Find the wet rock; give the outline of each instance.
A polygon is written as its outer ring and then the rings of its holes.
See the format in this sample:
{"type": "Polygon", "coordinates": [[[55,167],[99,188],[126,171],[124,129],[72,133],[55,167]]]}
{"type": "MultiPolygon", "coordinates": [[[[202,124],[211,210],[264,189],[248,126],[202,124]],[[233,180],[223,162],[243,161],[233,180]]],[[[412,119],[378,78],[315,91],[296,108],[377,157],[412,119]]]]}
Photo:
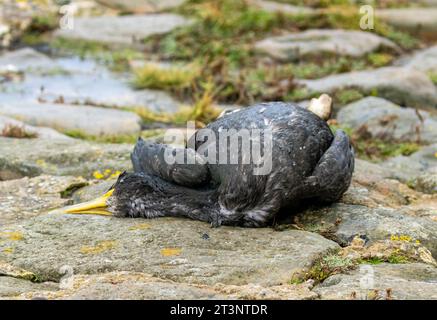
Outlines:
{"type": "Polygon", "coordinates": [[[306,56],[318,56],[322,57],[327,54],[342,56],[359,57],[378,50],[382,48],[388,48],[394,51],[400,51],[396,44],[389,40],[368,32],[343,30],[314,29],[296,33],[288,34],[266,39],[256,43],[255,48],[259,51],[264,53],[280,61],[294,61],[306,56]]]}
{"type": "Polygon", "coordinates": [[[104,5],[124,12],[143,13],[153,13],[177,7],[183,4],[187,0],[127,0],[98,0],[96,1],[104,5]]]}
{"type": "Polygon", "coordinates": [[[19,119],[31,125],[50,127],[62,131],[79,131],[89,135],[99,136],[106,135],[138,134],[140,131],[140,124],[141,120],[139,116],[131,112],[107,108],[101,108],[97,107],[61,104],[39,103],[17,101],[15,102],[0,103],[0,113],[12,117],[19,119]]]}
{"type": "Polygon", "coordinates": [[[428,218],[416,217],[401,213],[395,209],[381,207],[371,208],[365,206],[337,203],[326,207],[320,208],[310,208],[299,214],[296,221],[306,230],[315,231],[325,236],[335,240],[343,246],[350,244],[353,239],[357,235],[371,242],[373,241],[389,239],[393,235],[405,235],[414,240],[418,240],[427,248],[431,251],[434,257],[437,257],[437,222],[428,218]]]}
{"type": "Polygon", "coordinates": [[[298,6],[285,3],[281,3],[273,1],[261,0],[250,0],[249,3],[254,6],[265,11],[272,12],[278,12],[293,15],[310,14],[315,12],[315,10],[309,7],[298,6]]]}
{"type": "Polygon", "coordinates": [[[130,156],[133,146],[124,144],[97,144],[76,140],[72,141],[60,140],[36,139],[24,139],[0,138],[0,150],[7,150],[4,152],[0,153],[0,180],[18,179],[27,176],[31,177],[43,174],[56,175],[69,175],[91,177],[96,170],[103,170],[110,169],[114,172],[127,170],[131,169],[130,156]]]}
{"type": "Polygon", "coordinates": [[[44,175],[32,178],[24,177],[26,178],[4,181],[0,181],[0,201],[2,205],[0,208],[0,225],[5,225],[15,223],[43,213],[55,208],[69,204],[68,196],[75,190],[88,184],[85,179],[79,177],[63,176],[50,176],[44,175]]]}
{"type": "Polygon", "coordinates": [[[131,45],[140,44],[142,40],[152,35],[168,33],[176,28],[188,25],[190,21],[179,15],[165,14],[134,15],[118,16],[82,17],[74,19],[74,29],[70,30],[66,29],[60,29],[55,32],[55,36],[73,39],[102,42],[117,45],[131,45]]]}
{"type": "Polygon", "coordinates": [[[387,140],[420,142],[429,143],[437,141],[437,120],[432,118],[428,112],[409,108],[403,108],[391,102],[381,98],[375,97],[368,97],[343,107],[338,113],[337,119],[341,125],[345,125],[351,128],[359,128],[364,126],[369,134],[374,138],[379,138],[387,140]]]}
{"type": "Polygon", "coordinates": [[[315,287],[314,291],[321,295],[321,299],[397,299],[401,300],[412,299],[423,299],[430,300],[437,299],[437,268],[432,266],[420,263],[404,264],[385,264],[363,266],[346,274],[339,274],[331,276],[321,284],[315,287]],[[373,285],[362,282],[369,278],[373,279],[373,285]],[[362,278],[367,276],[367,279],[362,278]]]}
{"type": "Polygon", "coordinates": [[[437,144],[427,146],[423,147],[418,151],[409,156],[399,156],[391,158],[381,163],[381,166],[390,170],[394,174],[395,178],[406,181],[413,179],[419,175],[426,174],[432,170],[437,166],[437,144]]]}
{"type": "Polygon", "coordinates": [[[354,88],[366,94],[376,95],[389,100],[402,106],[407,106],[415,108],[431,108],[437,106],[437,89],[427,75],[421,72],[415,70],[396,67],[386,67],[375,70],[352,72],[329,76],[315,80],[300,80],[297,82],[306,87],[312,92],[321,92],[332,93],[339,90],[350,88],[354,88]]]}
{"type": "Polygon", "coordinates": [[[437,72],[437,45],[417,52],[409,59],[407,59],[405,63],[403,63],[405,67],[417,70],[424,72],[437,72]]]}
{"type": "Polygon", "coordinates": [[[408,30],[414,32],[422,33],[429,36],[437,30],[437,8],[393,8],[391,9],[378,9],[376,13],[376,17],[396,27],[408,30]]]}
{"type": "Polygon", "coordinates": [[[44,127],[37,127],[28,125],[18,120],[0,115],[0,135],[3,135],[13,128],[20,128],[20,130],[24,130],[25,134],[42,139],[58,139],[73,140],[73,139],[53,129],[44,127]]]}
{"type": "Polygon", "coordinates": [[[92,274],[113,271],[126,271],[147,272],[156,277],[181,282],[210,285],[218,283],[238,285],[252,284],[269,285],[277,285],[288,282],[293,272],[309,266],[316,257],[330,250],[338,248],[337,244],[316,234],[297,230],[275,231],[269,228],[252,229],[225,227],[211,229],[209,224],[185,219],[163,218],[147,220],[83,215],[67,215],[59,213],[54,213],[33,218],[18,225],[0,227],[0,232],[15,232],[22,235],[21,240],[10,240],[0,241],[0,259],[35,273],[43,280],[48,279],[56,280],[60,278],[59,268],[64,265],[71,266],[75,273],[92,274]],[[6,255],[3,250],[11,247],[15,249],[6,255]],[[202,234],[209,233],[209,239],[202,239],[202,234]],[[38,255],[30,255],[29,252],[38,252],[38,255]]]}
{"type": "Polygon", "coordinates": [[[0,92],[0,100],[4,102],[11,101],[21,101],[25,100],[54,103],[61,102],[69,104],[80,104],[123,108],[135,106],[156,111],[175,112],[180,104],[168,94],[162,91],[154,90],[135,90],[129,85],[131,78],[124,74],[115,74],[109,71],[106,67],[91,60],[83,60],[72,57],[52,59],[31,49],[22,49],[3,55],[0,59],[0,75],[2,68],[19,72],[25,71],[24,77],[3,84],[3,92],[0,92]]]}
{"type": "Polygon", "coordinates": [[[36,51],[36,50],[29,48],[24,48],[15,51],[7,52],[0,56],[0,71],[5,70],[12,68],[18,71],[49,69],[52,69],[54,66],[54,61],[45,55],[36,51]]]}

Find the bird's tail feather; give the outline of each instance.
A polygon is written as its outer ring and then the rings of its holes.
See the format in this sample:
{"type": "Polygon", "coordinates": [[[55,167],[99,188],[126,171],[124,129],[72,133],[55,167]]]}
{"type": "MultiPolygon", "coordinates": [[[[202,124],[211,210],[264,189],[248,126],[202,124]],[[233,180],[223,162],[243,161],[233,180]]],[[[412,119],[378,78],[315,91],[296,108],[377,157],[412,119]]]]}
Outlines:
{"type": "Polygon", "coordinates": [[[348,188],[351,182],[352,176],[354,169],[354,151],[347,135],[343,130],[337,130],[334,138],[330,146],[320,159],[318,163],[313,171],[312,175],[308,177],[306,183],[308,194],[310,197],[314,197],[322,201],[331,202],[338,200],[348,188]]]}

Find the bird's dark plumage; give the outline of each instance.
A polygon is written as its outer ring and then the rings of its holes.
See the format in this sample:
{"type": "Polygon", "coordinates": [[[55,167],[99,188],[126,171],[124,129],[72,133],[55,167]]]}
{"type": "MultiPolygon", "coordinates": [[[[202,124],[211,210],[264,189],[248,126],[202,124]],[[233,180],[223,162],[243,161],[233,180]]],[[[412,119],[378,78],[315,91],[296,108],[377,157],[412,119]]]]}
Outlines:
{"type": "Polygon", "coordinates": [[[145,142],[140,139],[137,143],[131,157],[135,173],[127,173],[120,176],[114,187],[115,191],[108,201],[110,210],[117,216],[144,217],[171,216],[182,216],[210,222],[214,225],[264,226],[270,223],[281,208],[287,207],[306,198],[329,202],[338,200],[349,186],[354,168],[354,154],[347,135],[339,129],[333,134],[326,122],[310,111],[292,104],[279,102],[257,104],[226,115],[209,124],[205,129],[198,130],[188,145],[195,145],[195,150],[190,148],[171,150],[183,152],[185,158],[199,159],[196,164],[168,164],[164,159],[164,152],[170,148],[165,145],[145,142]],[[201,138],[206,129],[211,129],[218,137],[224,129],[240,129],[271,129],[272,137],[272,161],[271,172],[264,175],[254,175],[254,163],[220,164],[210,163],[200,154],[196,150],[207,149],[213,141],[195,140],[201,138]]]}

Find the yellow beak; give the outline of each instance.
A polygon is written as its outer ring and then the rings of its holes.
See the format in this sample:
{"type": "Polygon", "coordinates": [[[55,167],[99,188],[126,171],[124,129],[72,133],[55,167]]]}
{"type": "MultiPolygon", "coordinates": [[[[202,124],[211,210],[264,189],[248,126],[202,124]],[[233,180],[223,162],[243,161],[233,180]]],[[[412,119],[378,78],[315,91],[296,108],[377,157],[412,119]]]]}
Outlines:
{"type": "Polygon", "coordinates": [[[75,205],[71,206],[65,210],[65,213],[74,214],[89,214],[104,215],[109,216],[113,214],[107,210],[107,206],[106,202],[109,197],[113,194],[114,189],[111,189],[106,193],[102,196],[93,200],[75,205]]]}

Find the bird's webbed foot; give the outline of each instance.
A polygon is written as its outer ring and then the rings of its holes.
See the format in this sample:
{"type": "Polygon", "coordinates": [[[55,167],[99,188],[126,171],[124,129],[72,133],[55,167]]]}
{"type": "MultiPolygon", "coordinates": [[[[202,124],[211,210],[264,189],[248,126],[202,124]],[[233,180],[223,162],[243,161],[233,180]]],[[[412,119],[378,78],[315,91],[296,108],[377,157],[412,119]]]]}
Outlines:
{"type": "Polygon", "coordinates": [[[221,226],[223,221],[222,218],[219,213],[213,213],[212,215],[211,213],[211,218],[210,225],[211,223],[211,228],[217,228],[221,226]]]}

